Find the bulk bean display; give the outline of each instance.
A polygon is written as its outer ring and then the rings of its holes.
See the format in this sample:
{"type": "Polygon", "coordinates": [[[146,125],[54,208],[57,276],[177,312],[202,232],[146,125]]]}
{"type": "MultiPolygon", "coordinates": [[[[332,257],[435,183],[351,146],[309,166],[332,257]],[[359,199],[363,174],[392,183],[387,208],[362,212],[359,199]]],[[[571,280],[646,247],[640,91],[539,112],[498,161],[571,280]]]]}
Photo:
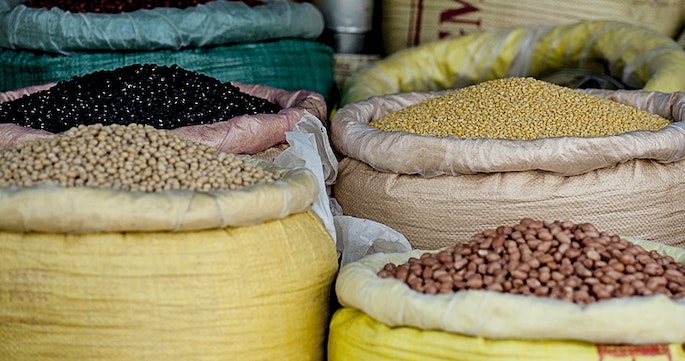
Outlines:
{"type": "Polygon", "coordinates": [[[470,86],[402,108],[370,122],[369,125],[385,131],[403,131],[428,136],[445,137],[451,135],[464,138],[489,138],[529,140],[543,138],[568,136],[591,137],[615,135],[638,130],[658,130],[671,123],[668,119],[636,108],[592,95],[582,93],[576,90],[528,77],[512,77],[488,81],[470,86]]]}
{"type": "Polygon", "coordinates": [[[468,290],[484,290],[552,298],[582,304],[614,298],[662,294],[674,299],[685,298],[685,265],[676,262],[672,257],[649,251],[618,236],[599,231],[590,223],[575,224],[568,221],[546,222],[527,218],[512,226],[500,226],[474,235],[469,242],[457,244],[434,253],[426,252],[418,258],[414,257],[399,265],[388,263],[376,274],[383,278],[395,278],[405,283],[412,289],[424,294],[442,294],[468,290]]]}
{"type": "Polygon", "coordinates": [[[79,125],[144,124],[160,129],[171,129],[183,126],[213,123],[241,115],[274,114],[281,110],[280,106],[267,100],[243,93],[236,86],[196,72],[183,69],[176,65],[162,66],[151,64],[136,64],[112,70],[99,71],[59,82],[51,88],[0,104],[0,118],[3,122],[58,133],[79,125]]]}
{"type": "Polygon", "coordinates": [[[259,183],[270,183],[279,179],[279,175],[269,171],[255,164],[250,157],[218,151],[213,147],[183,139],[169,131],[156,129],[152,126],[136,124],[121,125],[115,124],[107,126],[98,124],[89,126],[81,125],[60,134],[20,144],[13,148],[0,151],[0,187],[27,187],[46,184],[54,184],[66,187],[82,186],[119,189],[127,191],[157,192],[181,189],[204,191],[224,189],[239,189],[259,183]]]}
{"type": "MultiPolygon", "coordinates": [[[[185,8],[191,7],[210,2],[215,0],[145,0],[141,1],[125,0],[89,0],[85,1],[73,0],[29,0],[24,3],[25,7],[34,8],[41,8],[50,9],[55,8],[76,13],[100,13],[115,14],[134,11],[142,9],[149,9],[161,7],[186,9],[185,8]]],[[[263,4],[263,2],[258,0],[244,0],[243,2],[251,6],[263,4]]]]}

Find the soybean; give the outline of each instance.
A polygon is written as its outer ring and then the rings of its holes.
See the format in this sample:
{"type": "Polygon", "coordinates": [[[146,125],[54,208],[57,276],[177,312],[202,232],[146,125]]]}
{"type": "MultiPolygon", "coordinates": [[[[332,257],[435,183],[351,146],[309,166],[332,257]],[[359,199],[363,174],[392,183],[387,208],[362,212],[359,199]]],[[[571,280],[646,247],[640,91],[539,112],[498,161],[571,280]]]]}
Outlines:
{"type": "Polygon", "coordinates": [[[554,137],[576,136],[581,137],[597,137],[621,134],[639,130],[658,130],[671,123],[668,119],[627,105],[529,77],[511,77],[488,81],[473,85],[396,110],[370,122],[370,126],[386,131],[403,131],[426,136],[444,137],[453,136],[464,138],[487,138],[529,140],[554,137]]]}
{"type": "Polygon", "coordinates": [[[42,185],[55,185],[65,187],[85,187],[106,188],[137,192],[161,192],[171,190],[190,190],[207,192],[217,190],[230,190],[241,189],[257,184],[273,183],[280,178],[279,174],[267,170],[251,157],[216,151],[213,147],[181,138],[170,131],[157,129],[151,126],[131,123],[127,125],[80,125],[60,134],[20,144],[13,148],[0,151],[0,187],[30,187],[42,185]]]}

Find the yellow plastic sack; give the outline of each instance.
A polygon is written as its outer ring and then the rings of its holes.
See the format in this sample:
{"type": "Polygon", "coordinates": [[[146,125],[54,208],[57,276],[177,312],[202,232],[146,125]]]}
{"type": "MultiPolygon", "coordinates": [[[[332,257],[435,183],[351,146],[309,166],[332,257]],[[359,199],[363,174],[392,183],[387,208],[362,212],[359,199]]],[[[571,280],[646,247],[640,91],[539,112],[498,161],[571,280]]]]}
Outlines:
{"type": "MultiPolygon", "coordinates": [[[[657,296],[609,300],[583,306],[559,300],[508,294],[489,291],[463,291],[452,294],[430,295],[417,293],[400,281],[380,278],[375,274],[388,262],[400,264],[427,251],[415,250],[410,252],[372,255],[344,266],[339,273],[336,284],[336,293],[343,308],[336,313],[330,325],[329,356],[331,361],[350,360],[520,360],[609,360],[619,356],[630,357],[634,360],[652,359],[679,360],[685,359],[685,351],[680,344],[685,343],[685,300],[671,300],[664,296],[657,296]]],[[[630,239],[644,248],[673,256],[678,262],[685,263],[685,250],[642,240],[630,239]]]]}
{"type": "Polygon", "coordinates": [[[416,91],[421,92],[459,88],[484,81],[511,76],[541,76],[549,72],[564,68],[579,68],[596,71],[612,75],[631,88],[665,92],[685,91],[685,51],[675,40],[659,32],[634,25],[612,21],[582,21],[577,23],[557,26],[532,26],[482,32],[459,37],[440,40],[396,52],[348,78],[341,89],[341,106],[379,95],[416,91]]]}
{"type": "Polygon", "coordinates": [[[305,169],[282,169],[282,180],[237,191],[195,192],[185,191],[148,194],[99,189],[44,187],[28,189],[0,189],[0,361],[62,361],[85,360],[120,361],[219,360],[324,360],[326,328],[330,319],[332,286],[338,267],[336,244],[320,220],[310,209],[319,189],[315,176],[305,169]]]}
{"type": "Polygon", "coordinates": [[[677,344],[635,345],[606,345],[575,341],[554,341],[550,340],[528,341],[509,339],[503,340],[469,336],[435,330],[425,330],[409,327],[390,327],[353,308],[343,308],[335,312],[330,325],[328,348],[328,361],[416,361],[561,361],[685,361],[685,346],[677,344]]]}

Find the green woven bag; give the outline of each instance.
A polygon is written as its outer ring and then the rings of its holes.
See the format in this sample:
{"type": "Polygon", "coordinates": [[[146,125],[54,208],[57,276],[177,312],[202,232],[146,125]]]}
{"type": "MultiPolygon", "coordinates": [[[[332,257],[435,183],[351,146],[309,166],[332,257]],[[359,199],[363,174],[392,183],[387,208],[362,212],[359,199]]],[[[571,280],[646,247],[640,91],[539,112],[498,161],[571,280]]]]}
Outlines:
{"type": "Polygon", "coordinates": [[[6,49],[0,49],[0,92],[64,80],[101,70],[112,70],[126,65],[139,64],[177,65],[185,69],[196,71],[226,82],[231,81],[253,84],[266,85],[291,91],[304,89],[318,93],[328,100],[334,85],[333,48],[316,40],[298,39],[281,39],[277,40],[178,50],[163,50],[143,52],[120,51],[116,52],[83,52],[70,55],[6,49]]]}

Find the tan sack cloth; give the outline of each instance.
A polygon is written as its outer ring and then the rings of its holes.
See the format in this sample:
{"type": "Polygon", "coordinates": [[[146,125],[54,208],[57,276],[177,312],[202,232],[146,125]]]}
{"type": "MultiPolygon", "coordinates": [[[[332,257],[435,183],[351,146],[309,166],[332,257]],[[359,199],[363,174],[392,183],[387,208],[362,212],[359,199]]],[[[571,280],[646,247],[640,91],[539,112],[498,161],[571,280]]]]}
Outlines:
{"type": "Polygon", "coordinates": [[[345,106],[337,111],[331,123],[331,135],[334,148],[344,154],[364,162],[379,170],[401,174],[419,174],[428,177],[444,174],[456,175],[467,174],[540,170],[568,176],[580,174],[597,169],[609,167],[635,159],[649,159],[664,163],[672,163],[685,159],[685,114],[685,93],[680,92],[672,93],[649,92],[637,90],[597,90],[589,89],[580,91],[622,103],[671,119],[673,123],[658,131],[639,131],[604,137],[569,137],[522,140],[422,136],[406,132],[387,132],[368,126],[369,122],[391,112],[446,93],[442,92],[418,93],[414,92],[376,97],[345,106]]]}
{"type": "Polygon", "coordinates": [[[331,141],[335,149],[347,157],[339,163],[339,175],[332,192],[346,215],[370,219],[387,225],[404,234],[415,248],[432,249],[445,246],[457,239],[468,239],[480,229],[519,221],[523,216],[550,220],[559,219],[592,223],[610,232],[685,247],[682,226],[685,222],[684,204],[685,184],[685,122],[685,93],[665,93],[630,90],[621,91],[587,90],[587,92],[656,113],[675,121],[659,131],[640,131],[605,137],[566,137],[531,140],[470,139],[453,137],[427,137],[404,132],[387,132],[368,126],[368,122],[392,111],[442,93],[406,93],[375,97],[345,106],[336,113],[331,122],[331,141]]]}
{"type": "MultiPolygon", "coordinates": [[[[243,92],[247,94],[269,100],[282,108],[277,114],[261,114],[236,116],[230,119],[209,124],[185,126],[170,130],[186,139],[195,141],[215,147],[220,151],[242,154],[255,154],[277,145],[285,143],[285,132],[293,129],[294,125],[306,112],[312,114],[325,124],[327,120],[327,103],[321,94],[305,90],[289,91],[264,85],[246,84],[231,82],[243,92]]],[[[18,143],[27,141],[52,134],[45,131],[23,127],[15,124],[5,123],[0,123],[0,149],[9,148],[18,143]]],[[[49,84],[0,93],[0,102],[15,99],[19,96],[50,88],[49,84]]]]}
{"type": "MultiPolygon", "coordinates": [[[[336,293],[342,306],[359,309],[376,320],[390,327],[407,326],[425,330],[436,330],[495,339],[554,340],[572,340],[611,344],[640,344],[685,343],[685,299],[673,300],[663,295],[643,297],[619,298],[582,305],[549,298],[509,294],[492,291],[470,290],[447,294],[429,295],[416,292],[400,281],[391,278],[383,279],[375,274],[388,262],[399,264],[405,263],[410,257],[418,257],[426,251],[416,250],[402,253],[374,254],[344,266],[339,272],[336,283],[336,293]]],[[[652,242],[629,239],[649,250],[656,249],[662,254],[671,255],[678,263],[685,263],[685,250],[652,242]]]]}
{"type": "Polygon", "coordinates": [[[551,26],[527,26],[501,30],[492,30],[455,38],[449,38],[402,50],[383,59],[349,77],[343,84],[340,105],[344,105],[366,99],[372,96],[416,91],[423,92],[460,88],[484,81],[506,77],[517,77],[526,76],[539,77],[563,68],[579,68],[608,74],[620,80],[630,88],[666,92],[685,91],[685,51],[675,40],[663,34],[641,27],[613,21],[582,21],[574,24],[551,26]]]}

